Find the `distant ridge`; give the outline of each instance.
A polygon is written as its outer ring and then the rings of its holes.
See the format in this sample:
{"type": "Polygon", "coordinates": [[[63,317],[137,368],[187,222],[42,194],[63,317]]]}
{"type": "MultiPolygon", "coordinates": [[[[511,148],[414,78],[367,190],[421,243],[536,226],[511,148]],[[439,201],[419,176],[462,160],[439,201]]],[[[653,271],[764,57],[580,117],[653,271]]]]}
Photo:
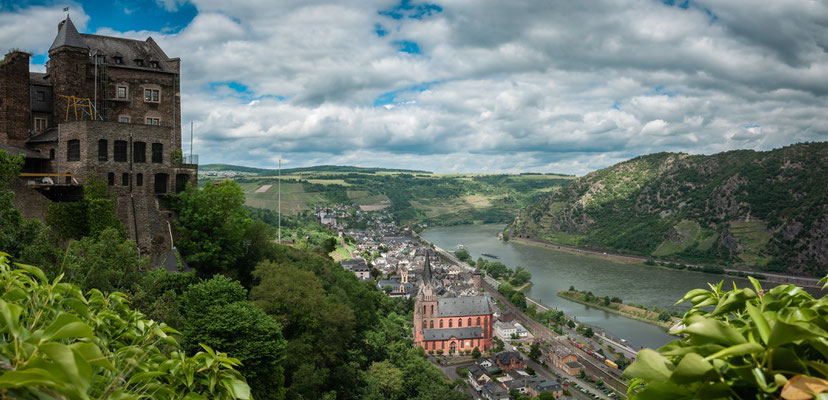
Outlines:
{"type": "MultiPolygon", "coordinates": [[[[322,165],[318,166],[293,168],[282,168],[282,174],[288,174],[304,172],[330,172],[353,173],[365,173],[390,172],[413,173],[425,173],[430,174],[430,171],[401,169],[394,169],[373,167],[337,166],[333,165],[322,165]]],[[[199,171],[229,171],[253,173],[259,175],[269,175],[278,173],[278,169],[270,169],[250,167],[225,164],[208,164],[199,166],[199,171]]]]}
{"type": "Polygon", "coordinates": [[[657,258],[699,263],[725,264],[758,270],[823,276],[828,270],[828,142],[796,144],[769,151],[738,150],[710,155],[691,155],[680,153],[658,153],[638,157],[588,174],[522,210],[506,231],[511,237],[536,239],[558,244],[594,248],[657,258]]]}

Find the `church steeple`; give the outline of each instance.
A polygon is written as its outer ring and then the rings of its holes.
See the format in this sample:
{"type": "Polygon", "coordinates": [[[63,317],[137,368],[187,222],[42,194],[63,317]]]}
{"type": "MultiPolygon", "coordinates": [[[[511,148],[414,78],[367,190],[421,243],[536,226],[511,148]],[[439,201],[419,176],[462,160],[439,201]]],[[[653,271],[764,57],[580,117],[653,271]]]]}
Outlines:
{"type": "Polygon", "coordinates": [[[434,285],[431,268],[430,261],[430,250],[426,250],[426,254],[423,271],[419,282],[418,299],[426,301],[433,301],[436,299],[434,295],[434,285]]]}
{"type": "Polygon", "coordinates": [[[423,283],[431,284],[432,282],[432,275],[430,263],[430,250],[426,250],[426,254],[425,259],[423,273],[423,283]]]}
{"type": "Polygon", "coordinates": [[[49,50],[50,52],[60,47],[67,46],[88,49],[88,46],[81,36],[68,15],[67,15],[66,19],[58,24],[58,33],[49,50]]]}

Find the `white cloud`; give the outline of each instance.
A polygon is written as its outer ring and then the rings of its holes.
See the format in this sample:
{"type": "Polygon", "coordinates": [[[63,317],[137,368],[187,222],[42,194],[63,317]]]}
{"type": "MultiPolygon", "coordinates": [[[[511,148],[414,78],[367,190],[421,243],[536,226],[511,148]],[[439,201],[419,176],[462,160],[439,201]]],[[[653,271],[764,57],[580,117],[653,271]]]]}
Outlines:
{"type": "MultiPolygon", "coordinates": [[[[693,1],[688,9],[635,0],[610,0],[590,2],[482,1],[446,0],[438,3],[443,10],[421,19],[392,19],[377,12],[395,7],[396,1],[254,1],[193,0],[199,14],[180,32],[118,32],[104,28],[98,32],[144,39],[151,34],[171,57],[182,57],[183,118],[196,124],[195,150],[204,162],[220,162],[273,167],[281,153],[293,166],[336,163],[451,171],[552,171],[581,174],[641,154],[659,151],[709,153],[737,148],[767,149],[799,141],[828,140],[828,124],[823,117],[828,101],[828,28],[828,9],[824,3],[787,1],[693,1]],[[415,42],[423,54],[399,52],[400,41],[415,42]],[[243,84],[248,91],[237,94],[227,82],[243,84]]],[[[1,15],[0,23],[0,43],[43,50],[54,36],[54,26],[42,22],[61,17],[36,14],[45,11],[32,7],[1,15]],[[6,14],[40,21],[49,28],[20,42],[13,33],[25,26],[6,14]]],[[[180,0],[157,0],[170,9],[181,4],[180,0]]],[[[79,13],[78,25],[87,23],[79,13]]]]}

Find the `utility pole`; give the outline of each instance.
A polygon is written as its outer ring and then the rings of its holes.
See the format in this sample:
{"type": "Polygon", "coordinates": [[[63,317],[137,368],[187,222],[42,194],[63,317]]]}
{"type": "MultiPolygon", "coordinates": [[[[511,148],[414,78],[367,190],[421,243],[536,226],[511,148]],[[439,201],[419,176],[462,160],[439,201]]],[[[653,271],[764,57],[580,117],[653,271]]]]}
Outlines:
{"type": "Polygon", "coordinates": [[[281,244],[281,158],[280,156],[278,167],[278,224],[278,243],[281,244]]]}

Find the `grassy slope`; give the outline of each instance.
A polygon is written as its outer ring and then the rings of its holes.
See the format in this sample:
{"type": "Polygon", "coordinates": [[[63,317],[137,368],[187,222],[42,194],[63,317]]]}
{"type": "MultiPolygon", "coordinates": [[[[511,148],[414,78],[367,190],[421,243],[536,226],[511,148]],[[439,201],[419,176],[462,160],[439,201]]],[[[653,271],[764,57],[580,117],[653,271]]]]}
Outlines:
{"type": "Polygon", "coordinates": [[[828,268],[828,143],[810,143],[795,145],[767,152],[734,151],[707,156],[691,156],[684,154],[660,153],[639,157],[587,175],[522,211],[510,227],[510,233],[569,245],[595,247],[644,256],[654,256],[691,262],[724,263],[770,271],[823,274],[828,268]]]}

